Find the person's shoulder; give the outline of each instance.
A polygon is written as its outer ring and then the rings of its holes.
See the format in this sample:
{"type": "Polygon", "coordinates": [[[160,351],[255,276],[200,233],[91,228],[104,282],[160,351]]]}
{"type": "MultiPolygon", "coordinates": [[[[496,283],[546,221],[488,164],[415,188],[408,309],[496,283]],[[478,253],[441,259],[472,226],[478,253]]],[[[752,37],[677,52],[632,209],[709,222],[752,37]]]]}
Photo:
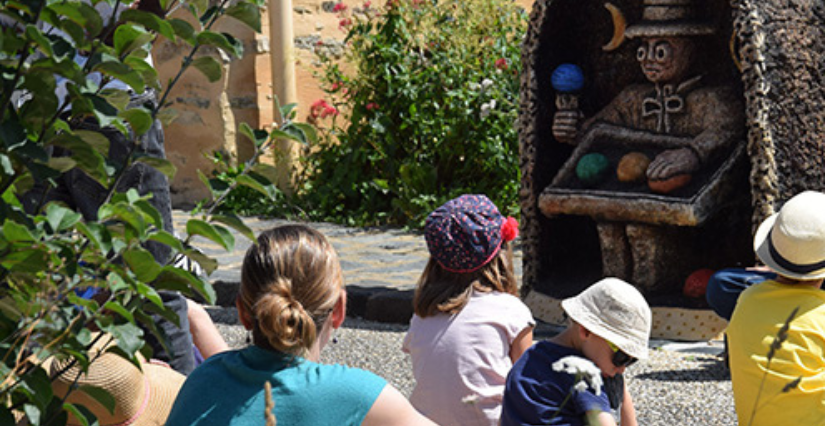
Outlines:
{"type": "Polygon", "coordinates": [[[315,376],[322,381],[350,381],[354,383],[369,383],[383,386],[387,381],[371,371],[339,364],[325,364],[308,361],[301,363],[301,369],[305,370],[306,372],[315,376]]]}
{"type": "Polygon", "coordinates": [[[525,303],[518,296],[507,293],[495,291],[491,291],[489,292],[476,292],[478,302],[486,304],[492,304],[515,307],[526,307],[525,303]]]}

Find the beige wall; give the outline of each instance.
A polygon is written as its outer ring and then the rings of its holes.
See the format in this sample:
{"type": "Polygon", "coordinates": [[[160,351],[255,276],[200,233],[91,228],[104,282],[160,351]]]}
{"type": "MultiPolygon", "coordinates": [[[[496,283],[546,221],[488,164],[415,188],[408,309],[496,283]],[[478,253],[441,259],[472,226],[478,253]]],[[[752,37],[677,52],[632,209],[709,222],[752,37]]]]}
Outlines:
{"type": "MultiPolygon", "coordinates": [[[[222,60],[224,75],[220,81],[211,83],[196,70],[187,71],[167,99],[168,106],[178,111],[178,119],[165,128],[167,157],[179,169],[171,185],[173,204],[177,207],[189,207],[208,195],[208,191],[198,179],[197,170],[209,176],[214,166],[203,156],[217,149],[232,153],[245,160],[253,153],[251,143],[237,133],[237,126],[244,121],[254,128],[267,128],[273,121],[272,82],[270,58],[269,17],[265,14],[262,18],[262,34],[256,34],[231,18],[224,18],[217,30],[230,33],[243,42],[245,54],[240,58],[222,60]]],[[[312,102],[325,96],[313,75],[313,50],[320,40],[324,49],[340,50],[345,33],[339,28],[339,17],[331,10],[336,2],[316,0],[293,0],[296,81],[299,107],[298,120],[305,121],[312,102]]],[[[162,82],[168,82],[179,69],[183,55],[189,51],[189,46],[162,42],[154,48],[154,59],[162,82]]],[[[363,1],[344,0],[350,10],[363,5],[363,1]]],[[[519,0],[516,2],[527,9],[532,1],[519,0]]],[[[221,59],[217,52],[210,50],[205,52],[221,59]]],[[[375,0],[373,4],[380,5],[384,0],[375,0]]]]}

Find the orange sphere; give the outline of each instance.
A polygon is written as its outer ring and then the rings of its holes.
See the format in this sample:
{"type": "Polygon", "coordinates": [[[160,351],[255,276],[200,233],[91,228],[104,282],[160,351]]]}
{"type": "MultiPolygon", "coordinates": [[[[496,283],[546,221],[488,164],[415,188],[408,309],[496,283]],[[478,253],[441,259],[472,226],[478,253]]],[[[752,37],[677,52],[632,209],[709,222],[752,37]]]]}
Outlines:
{"type": "Polygon", "coordinates": [[[634,182],[643,181],[646,175],[646,171],[651,161],[646,155],[640,152],[632,152],[625,155],[621,158],[617,167],[617,177],[620,182],[634,182]]]}

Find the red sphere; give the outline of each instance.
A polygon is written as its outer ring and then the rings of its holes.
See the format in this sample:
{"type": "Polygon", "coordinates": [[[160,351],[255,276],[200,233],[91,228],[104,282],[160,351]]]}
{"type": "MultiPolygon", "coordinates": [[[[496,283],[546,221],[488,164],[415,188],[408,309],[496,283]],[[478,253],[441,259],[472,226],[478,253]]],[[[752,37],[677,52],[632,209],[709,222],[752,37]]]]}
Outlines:
{"type": "Polygon", "coordinates": [[[715,271],[710,269],[699,269],[690,274],[685,281],[683,289],[683,294],[688,297],[695,298],[702,298],[705,294],[709,279],[713,275],[715,271]]]}

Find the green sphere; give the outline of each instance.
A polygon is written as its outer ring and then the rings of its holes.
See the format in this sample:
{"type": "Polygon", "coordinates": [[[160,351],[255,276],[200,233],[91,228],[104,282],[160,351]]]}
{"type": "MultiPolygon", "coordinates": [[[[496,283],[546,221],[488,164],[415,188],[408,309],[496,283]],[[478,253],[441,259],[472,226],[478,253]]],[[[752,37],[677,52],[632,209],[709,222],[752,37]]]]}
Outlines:
{"type": "Polygon", "coordinates": [[[605,177],[609,164],[608,158],[599,153],[591,153],[583,156],[578,162],[576,168],[576,175],[585,185],[594,185],[600,182],[605,177]]]}

